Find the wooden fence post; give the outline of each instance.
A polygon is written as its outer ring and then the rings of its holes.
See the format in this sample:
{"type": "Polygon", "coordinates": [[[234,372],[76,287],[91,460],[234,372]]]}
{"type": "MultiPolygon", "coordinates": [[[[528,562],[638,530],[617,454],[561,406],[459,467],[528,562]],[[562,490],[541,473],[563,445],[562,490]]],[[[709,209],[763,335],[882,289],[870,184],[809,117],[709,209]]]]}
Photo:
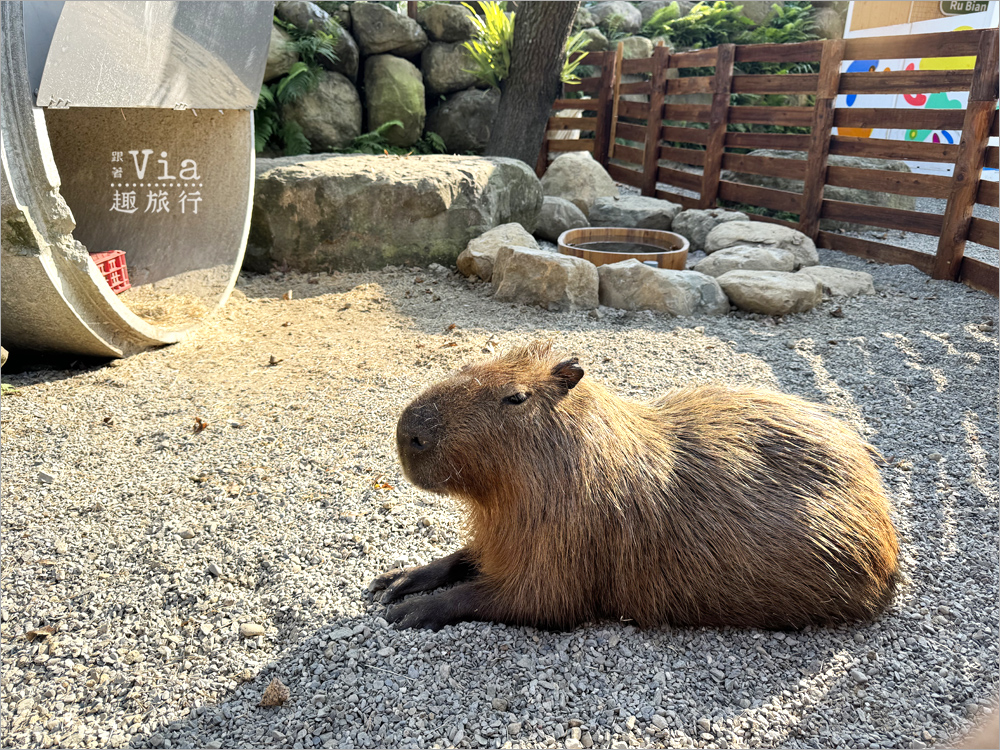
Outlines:
{"type": "Polygon", "coordinates": [[[709,133],[706,145],[706,152],[702,178],[701,193],[698,206],[703,209],[716,207],[728,119],[735,52],[735,44],[722,44],[717,47],[717,56],[713,81],[713,96],[709,119],[709,133]]]}
{"type": "Polygon", "coordinates": [[[408,0],[407,5],[407,14],[409,18],[413,19],[417,19],[418,3],[412,0],[408,0]]]}
{"type": "Polygon", "coordinates": [[[822,51],[804,180],[804,185],[799,216],[799,230],[814,240],[818,234],[826,177],[836,98],[839,90],[840,70],[846,42],[842,39],[824,41],[822,51]]]}
{"type": "Polygon", "coordinates": [[[613,141],[614,117],[617,111],[617,96],[620,74],[620,68],[623,46],[620,42],[618,49],[614,52],[606,51],[603,65],[597,104],[597,121],[595,131],[594,157],[603,167],[607,167],[613,141]]]}
{"type": "Polygon", "coordinates": [[[547,169],[548,159],[548,144],[549,142],[548,133],[547,129],[539,150],[539,155],[535,167],[536,174],[540,179],[547,169]]]}
{"type": "Polygon", "coordinates": [[[958,279],[979,182],[985,159],[989,132],[996,108],[1000,82],[998,72],[998,29],[985,29],[981,37],[963,125],[959,149],[955,164],[952,184],[943,219],[932,275],[936,279],[958,279]]]}
{"type": "Polygon", "coordinates": [[[662,130],[666,83],[670,51],[661,41],[653,52],[653,67],[650,84],[651,86],[643,158],[642,195],[655,196],[657,180],[660,135],[662,130]]]}

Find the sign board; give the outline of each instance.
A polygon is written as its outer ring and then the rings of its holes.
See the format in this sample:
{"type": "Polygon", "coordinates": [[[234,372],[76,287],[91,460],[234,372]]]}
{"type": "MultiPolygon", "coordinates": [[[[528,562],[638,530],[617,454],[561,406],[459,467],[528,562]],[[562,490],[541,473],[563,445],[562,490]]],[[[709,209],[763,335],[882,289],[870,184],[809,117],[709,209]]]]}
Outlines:
{"type": "Polygon", "coordinates": [[[940,5],[941,13],[947,16],[987,12],[989,3],[985,0],[941,0],[940,5]]]}

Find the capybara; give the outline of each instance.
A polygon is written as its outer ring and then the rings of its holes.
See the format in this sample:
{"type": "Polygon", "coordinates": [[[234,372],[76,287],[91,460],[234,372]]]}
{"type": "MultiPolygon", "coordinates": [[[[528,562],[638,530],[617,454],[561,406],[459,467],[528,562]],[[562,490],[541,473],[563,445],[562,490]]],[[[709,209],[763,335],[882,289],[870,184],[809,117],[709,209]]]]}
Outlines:
{"type": "Polygon", "coordinates": [[[390,571],[375,579],[370,587],[388,606],[407,595],[457,584],[428,596],[412,596],[388,608],[386,618],[401,627],[439,627],[473,619],[564,630],[588,621],[615,619],[646,627],[660,624],[789,628],[875,618],[891,600],[898,582],[898,542],[870,445],[822,406],[776,392],[709,385],[677,389],[649,402],[626,401],[585,376],[577,360],[554,357],[550,344],[537,342],[465,368],[423,392],[402,412],[395,434],[404,474],[418,488],[461,499],[467,512],[468,542],[461,550],[424,566],[390,571]]]}

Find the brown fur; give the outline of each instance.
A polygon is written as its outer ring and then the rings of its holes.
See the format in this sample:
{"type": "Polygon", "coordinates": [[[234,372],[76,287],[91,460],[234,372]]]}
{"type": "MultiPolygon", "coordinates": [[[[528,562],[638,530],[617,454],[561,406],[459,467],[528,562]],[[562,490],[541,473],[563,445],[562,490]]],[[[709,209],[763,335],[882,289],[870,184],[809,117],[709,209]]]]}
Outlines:
{"type": "Polygon", "coordinates": [[[772,391],[705,386],[678,389],[650,402],[627,402],[586,377],[574,360],[558,361],[546,345],[536,343],[469,367],[425,391],[405,409],[396,430],[403,471],[415,486],[461,499],[468,513],[469,543],[461,551],[427,566],[384,574],[372,583],[387,603],[456,581],[460,584],[427,597],[411,597],[389,609],[387,617],[403,626],[440,627],[451,622],[476,619],[563,629],[597,619],[623,619],[644,626],[670,624],[780,628],[875,618],[890,602],[897,583],[897,539],[870,445],[823,407],[772,391]],[[531,394],[522,404],[503,401],[516,393],[531,394]]]}

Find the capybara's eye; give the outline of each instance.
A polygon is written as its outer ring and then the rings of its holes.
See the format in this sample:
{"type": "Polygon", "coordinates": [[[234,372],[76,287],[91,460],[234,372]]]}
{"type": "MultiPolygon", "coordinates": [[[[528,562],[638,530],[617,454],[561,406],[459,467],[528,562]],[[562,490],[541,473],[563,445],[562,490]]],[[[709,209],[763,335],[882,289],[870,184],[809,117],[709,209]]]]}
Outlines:
{"type": "Polygon", "coordinates": [[[503,398],[503,402],[515,405],[523,403],[529,398],[530,394],[523,392],[518,392],[514,394],[503,398]]]}

